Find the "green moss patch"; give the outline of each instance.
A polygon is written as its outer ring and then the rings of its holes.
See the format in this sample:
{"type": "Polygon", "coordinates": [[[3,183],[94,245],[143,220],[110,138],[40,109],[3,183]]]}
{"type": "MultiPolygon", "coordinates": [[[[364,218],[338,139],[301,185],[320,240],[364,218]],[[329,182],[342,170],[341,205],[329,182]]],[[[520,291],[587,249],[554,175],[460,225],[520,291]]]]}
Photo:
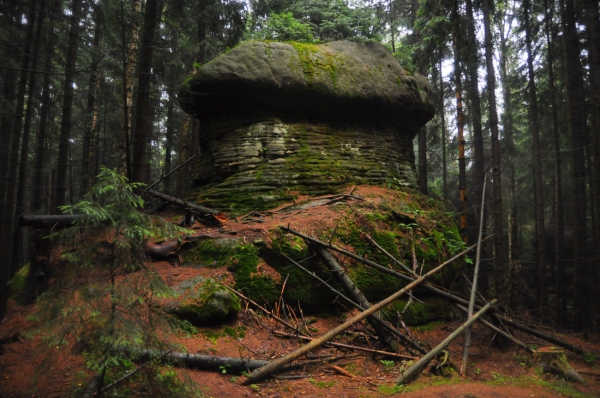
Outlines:
{"type": "MultiPolygon", "coordinates": [[[[403,321],[410,326],[416,326],[429,324],[435,321],[448,321],[454,319],[454,314],[453,309],[449,303],[443,299],[432,297],[422,298],[423,303],[414,300],[403,315],[403,321]]],[[[394,302],[383,310],[384,318],[394,324],[397,322],[397,314],[403,311],[408,301],[408,297],[394,302]]]]}

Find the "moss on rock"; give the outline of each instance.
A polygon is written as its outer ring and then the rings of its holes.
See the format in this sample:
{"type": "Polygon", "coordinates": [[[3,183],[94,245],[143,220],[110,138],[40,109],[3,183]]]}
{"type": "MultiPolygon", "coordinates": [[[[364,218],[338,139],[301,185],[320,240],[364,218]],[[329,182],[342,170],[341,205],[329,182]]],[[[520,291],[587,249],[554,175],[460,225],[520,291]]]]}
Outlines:
{"type": "Polygon", "coordinates": [[[200,325],[213,323],[234,315],[240,311],[241,305],[239,298],[233,294],[213,279],[198,276],[182,283],[174,289],[180,294],[180,299],[165,306],[165,311],[173,314],[196,325],[200,325]]]}

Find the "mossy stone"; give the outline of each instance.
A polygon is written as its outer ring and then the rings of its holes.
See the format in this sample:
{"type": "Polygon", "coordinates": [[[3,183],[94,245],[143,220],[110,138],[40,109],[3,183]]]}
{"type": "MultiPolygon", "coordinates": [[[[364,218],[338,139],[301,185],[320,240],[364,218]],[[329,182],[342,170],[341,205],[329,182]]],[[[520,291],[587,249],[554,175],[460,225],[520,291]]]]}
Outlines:
{"type": "Polygon", "coordinates": [[[239,298],[221,285],[214,279],[199,276],[185,281],[174,289],[180,294],[179,300],[168,304],[164,307],[166,311],[175,315],[196,325],[201,325],[215,323],[238,313],[242,307],[239,298]]]}

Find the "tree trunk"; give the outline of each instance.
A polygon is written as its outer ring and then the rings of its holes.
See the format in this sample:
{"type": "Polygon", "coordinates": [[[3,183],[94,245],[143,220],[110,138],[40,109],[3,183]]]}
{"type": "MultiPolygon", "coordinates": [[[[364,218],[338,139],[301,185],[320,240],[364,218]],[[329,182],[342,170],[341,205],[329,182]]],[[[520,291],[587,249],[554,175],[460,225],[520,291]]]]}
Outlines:
{"type": "Polygon", "coordinates": [[[425,126],[424,126],[419,129],[418,136],[418,157],[419,161],[418,168],[418,185],[420,193],[426,195],[428,194],[428,182],[427,175],[428,171],[427,162],[427,130],[425,126]]]}
{"type": "Polygon", "coordinates": [[[534,177],[536,198],[535,205],[537,238],[538,244],[538,276],[539,280],[538,297],[538,303],[542,315],[549,315],[548,300],[547,273],[547,254],[546,249],[543,188],[539,125],[538,109],[537,102],[537,92],[535,80],[535,73],[533,65],[533,56],[531,30],[529,18],[530,4],[529,0],[523,0],[523,16],[527,54],[529,97],[529,116],[530,126],[533,142],[534,177]]]}
{"type": "MultiPolygon", "coordinates": [[[[181,131],[180,145],[179,158],[179,164],[181,165],[185,162],[189,152],[189,129],[191,122],[191,115],[186,115],[181,131]]],[[[186,165],[179,173],[176,186],[176,194],[181,197],[185,197],[186,191],[185,187],[190,177],[190,167],[186,165]]]]}
{"type": "Polygon", "coordinates": [[[547,46],[547,54],[548,76],[550,91],[550,97],[552,116],[552,124],[555,164],[554,210],[555,224],[554,236],[555,254],[555,288],[556,292],[555,309],[554,307],[556,321],[561,325],[565,325],[567,310],[567,303],[565,277],[565,263],[563,259],[565,255],[564,236],[564,209],[562,191],[562,163],[560,147],[561,147],[558,119],[558,107],[556,97],[556,90],[554,74],[554,55],[551,44],[555,41],[557,35],[553,32],[551,33],[550,25],[553,18],[552,8],[548,4],[548,0],[545,0],[545,30],[547,46]]]}
{"type": "Polygon", "coordinates": [[[67,177],[69,162],[69,153],[72,116],[72,105],[74,93],[74,89],[73,85],[74,81],[78,47],[79,23],[82,11],[82,0],[73,0],[71,11],[69,38],[65,67],[65,76],[62,111],[57,168],[56,182],[55,205],[58,211],[58,207],[66,205],[67,177]]]}
{"type": "Polygon", "coordinates": [[[455,28],[453,34],[454,70],[456,87],[455,87],[457,110],[457,122],[459,153],[459,193],[461,202],[463,206],[462,212],[460,216],[460,233],[463,241],[467,242],[467,208],[466,185],[465,145],[464,132],[464,126],[465,122],[464,117],[462,99],[461,60],[459,37],[459,15],[458,10],[459,6],[458,1],[455,1],[453,13],[455,28]]]}
{"type": "MultiPolygon", "coordinates": [[[[471,113],[473,122],[473,145],[474,153],[473,157],[475,180],[475,202],[478,206],[482,201],[482,189],[484,181],[484,152],[482,126],[481,103],[478,82],[478,76],[479,58],[478,54],[479,44],[476,38],[475,29],[475,21],[473,13],[472,0],[466,0],[467,24],[467,28],[469,43],[467,47],[469,50],[466,56],[468,69],[470,77],[470,94],[472,105],[471,113]]],[[[480,223],[478,219],[476,225],[480,223]]]]}
{"type": "Polygon", "coordinates": [[[444,203],[447,204],[448,200],[447,170],[447,157],[446,146],[447,138],[446,127],[444,99],[445,95],[442,70],[442,59],[440,58],[438,71],[439,70],[440,98],[440,106],[441,130],[442,154],[442,173],[443,195],[444,203]]]}
{"type": "Polygon", "coordinates": [[[148,0],[146,3],[146,9],[144,15],[144,24],[143,28],[137,96],[133,154],[132,165],[132,176],[131,180],[134,182],[146,182],[146,144],[148,133],[151,128],[149,121],[150,121],[152,109],[151,92],[152,63],[154,44],[154,39],[158,15],[158,4],[157,0],[148,0]]]}
{"type": "Polygon", "coordinates": [[[492,153],[493,200],[494,228],[494,272],[495,292],[497,296],[504,296],[503,292],[505,272],[504,267],[504,240],[503,217],[502,198],[501,161],[497,113],[495,91],[496,85],[493,58],[492,38],[490,26],[490,11],[489,0],[483,0],[484,23],[485,37],[485,50],[487,74],[487,83],[489,114],[489,121],[491,133],[492,153]]]}
{"type": "Polygon", "coordinates": [[[587,238],[586,223],[587,209],[585,189],[586,177],[583,146],[586,123],[585,102],[583,96],[583,73],[580,58],[580,49],[573,0],[561,0],[565,75],[567,94],[568,126],[570,137],[572,184],[571,197],[572,195],[573,229],[574,299],[575,327],[580,330],[590,325],[590,290],[586,246],[587,238]]]}
{"type": "Polygon", "coordinates": [[[93,157],[92,144],[93,137],[98,121],[98,103],[96,100],[96,96],[99,89],[99,74],[100,52],[101,34],[103,27],[102,2],[98,5],[93,6],[94,10],[94,35],[92,47],[92,60],[88,87],[86,109],[86,124],[84,128],[82,147],[81,175],[80,196],[82,197],[91,190],[91,161],[93,157]]]}
{"type": "Polygon", "coordinates": [[[125,51],[126,36],[125,31],[124,10],[121,10],[122,14],[122,41],[124,48],[123,75],[124,73],[123,84],[123,106],[121,126],[121,136],[120,159],[121,174],[126,175],[131,180],[130,138],[131,132],[131,109],[133,101],[133,87],[135,76],[137,54],[137,50],[139,35],[139,26],[137,22],[137,15],[141,9],[141,0],[132,0],[131,8],[132,14],[132,30],[128,48],[125,51]]]}
{"type": "Polygon", "coordinates": [[[168,175],[171,170],[171,161],[172,143],[174,135],[173,133],[175,121],[175,115],[174,110],[175,102],[175,98],[172,90],[168,90],[168,95],[167,114],[166,129],[165,152],[164,169],[163,173],[166,176],[163,183],[164,187],[163,191],[168,194],[171,194],[171,179],[168,175]]]}

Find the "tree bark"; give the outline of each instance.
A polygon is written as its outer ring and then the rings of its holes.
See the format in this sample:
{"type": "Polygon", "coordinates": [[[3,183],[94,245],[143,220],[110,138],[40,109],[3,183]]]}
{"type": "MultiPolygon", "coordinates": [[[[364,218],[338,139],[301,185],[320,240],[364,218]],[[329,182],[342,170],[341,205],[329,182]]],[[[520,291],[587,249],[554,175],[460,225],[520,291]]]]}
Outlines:
{"type": "Polygon", "coordinates": [[[172,144],[174,135],[175,115],[174,109],[175,103],[175,98],[171,89],[168,92],[169,101],[167,105],[167,118],[165,148],[164,174],[165,176],[163,184],[164,184],[164,192],[170,195],[171,191],[171,177],[168,175],[171,171],[172,144]]]}
{"type": "MultiPolygon", "coordinates": [[[[326,265],[329,270],[344,289],[351,299],[360,304],[363,310],[370,309],[371,305],[364,295],[356,286],[352,280],[348,277],[328,250],[319,245],[314,245],[313,249],[326,265]]],[[[394,352],[398,352],[398,345],[393,336],[379,323],[375,321],[371,321],[369,317],[367,319],[378,335],[384,344],[394,352]]]]}
{"type": "Polygon", "coordinates": [[[73,0],[71,11],[69,39],[65,67],[65,76],[61,124],[59,142],[59,148],[57,166],[55,201],[56,211],[59,212],[59,207],[66,204],[67,179],[69,162],[68,155],[69,157],[70,138],[72,122],[72,106],[74,94],[74,84],[77,53],[78,49],[79,23],[82,11],[82,0],[73,0]]]}
{"type": "Polygon", "coordinates": [[[590,303],[591,288],[589,284],[590,276],[587,264],[587,234],[586,225],[587,209],[585,187],[586,179],[584,151],[583,147],[586,124],[586,115],[585,102],[583,96],[583,72],[580,57],[580,48],[573,0],[561,0],[565,75],[567,94],[568,126],[570,137],[572,185],[571,194],[572,199],[573,227],[574,296],[575,328],[579,330],[590,326],[590,303]]]}
{"type": "Polygon", "coordinates": [[[465,122],[464,117],[462,100],[461,61],[460,44],[459,39],[460,25],[458,9],[459,5],[457,0],[455,0],[453,12],[454,23],[453,42],[454,61],[455,87],[457,110],[457,123],[459,152],[458,156],[459,168],[459,192],[460,200],[463,206],[460,216],[460,223],[459,227],[461,236],[464,242],[467,242],[467,207],[466,184],[465,144],[464,133],[464,126],[465,122]]]}
{"type": "Polygon", "coordinates": [[[126,42],[124,9],[121,10],[122,16],[122,26],[121,39],[124,47],[123,74],[123,101],[122,108],[120,159],[121,174],[126,175],[130,180],[132,175],[131,170],[130,147],[131,141],[130,137],[132,128],[131,123],[132,119],[131,112],[133,101],[133,89],[136,67],[137,52],[139,36],[139,25],[137,22],[137,14],[139,14],[141,9],[141,0],[132,0],[131,6],[132,18],[132,24],[130,41],[125,51],[126,42]]]}
{"type": "Polygon", "coordinates": [[[534,176],[536,197],[535,204],[537,239],[538,245],[538,276],[539,280],[538,297],[538,302],[542,315],[549,315],[548,300],[547,273],[547,263],[546,240],[544,214],[544,205],[542,171],[540,142],[538,109],[537,102],[537,93],[533,63],[532,37],[529,17],[530,7],[530,0],[523,0],[523,16],[527,54],[529,97],[529,120],[533,143],[534,176]]]}
{"type": "Polygon", "coordinates": [[[152,63],[154,44],[154,39],[158,15],[158,0],[148,0],[146,3],[146,9],[144,15],[144,21],[138,83],[135,124],[134,129],[134,143],[132,163],[132,171],[131,180],[134,182],[146,182],[146,144],[148,133],[151,128],[149,121],[151,117],[151,85],[152,63]]]}
{"type": "Polygon", "coordinates": [[[493,56],[492,39],[490,24],[490,9],[489,0],[483,0],[483,16],[485,36],[485,51],[487,74],[488,108],[489,108],[489,121],[491,133],[492,153],[493,200],[494,228],[494,271],[495,293],[499,298],[505,296],[503,290],[505,285],[504,252],[505,248],[504,239],[502,193],[501,158],[495,90],[496,84],[493,56]]]}

